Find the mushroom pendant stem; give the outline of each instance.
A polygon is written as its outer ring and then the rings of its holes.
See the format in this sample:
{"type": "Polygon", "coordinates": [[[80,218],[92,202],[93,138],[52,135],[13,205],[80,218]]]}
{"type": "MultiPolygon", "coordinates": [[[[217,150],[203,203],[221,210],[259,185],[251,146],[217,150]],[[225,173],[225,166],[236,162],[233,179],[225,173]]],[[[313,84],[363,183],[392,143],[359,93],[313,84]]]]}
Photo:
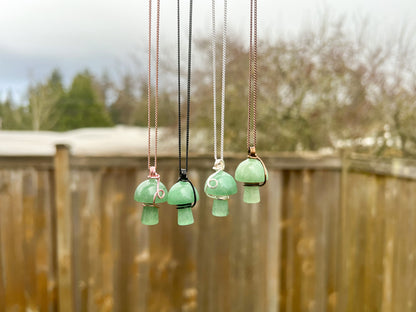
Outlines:
{"type": "Polygon", "coordinates": [[[260,195],[259,186],[244,186],[243,201],[246,203],[259,203],[260,201],[260,195]]]}
{"type": "Polygon", "coordinates": [[[254,146],[249,149],[249,154],[247,159],[240,163],[237,168],[235,174],[235,179],[240,182],[244,182],[244,188],[243,201],[246,203],[260,203],[260,196],[259,187],[264,185],[268,179],[268,173],[265,165],[261,159],[256,155],[254,146]]]}
{"type": "Polygon", "coordinates": [[[178,211],[178,225],[183,226],[189,225],[194,223],[193,213],[192,212],[192,208],[180,208],[182,209],[177,209],[178,211]]]}
{"type": "Polygon", "coordinates": [[[157,207],[153,206],[145,206],[147,205],[143,206],[143,210],[142,214],[141,219],[142,224],[147,225],[154,225],[158,224],[159,220],[159,210],[157,207]]]}
{"type": "Polygon", "coordinates": [[[189,225],[194,223],[194,217],[193,219],[192,209],[196,204],[199,198],[199,195],[196,189],[191,182],[187,177],[186,169],[181,169],[181,174],[179,179],[171,188],[169,192],[168,199],[168,204],[172,205],[177,206],[178,214],[178,225],[182,226],[189,225]]]}
{"type": "Polygon", "coordinates": [[[159,220],[159,211],[158,204],[162,203],[167,201],[168,193],[167,189],[160,180],[160,176],[156,172],[155,167],[150,167],[149,172],[148,179],[139,184],[135,191],[134,200],[138,202],[143,203],[143,210],[141,220],[142,223],[146,225],[153,225],[158,224],[159,220]]]}
{"type": "Polygon", "coordinates": [[[212,209],[212,214],[215,216],[219,217],[223,217],[228,216],[229,212],[228,204],[228,200],[218,199],[214,199],[212,209]]]}
{"type": "Polygon", "coordinates": [[[237,185],[234,179],[231,175],[227,173],[223,170],[225,166],[223,159],[218,159],[215,163],[213,169],[217,171],[209,176],[205,183],[204,191],[208,197],[214,198],[212,209],[212,215],[219,217],[223,217],[227,216],[229,212],[228,205],[228,200],[230,195],[237,193],[237,185]]]}

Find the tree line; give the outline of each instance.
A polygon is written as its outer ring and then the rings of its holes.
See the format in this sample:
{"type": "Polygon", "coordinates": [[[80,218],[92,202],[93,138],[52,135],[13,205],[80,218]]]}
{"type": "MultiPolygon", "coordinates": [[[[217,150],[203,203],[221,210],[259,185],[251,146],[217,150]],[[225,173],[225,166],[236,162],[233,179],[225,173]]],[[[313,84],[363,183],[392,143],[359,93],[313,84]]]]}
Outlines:
{"type": "MultiPolygon", "coordinates": [[[[59,70],[55,69],[46,80],[29,86],[27,92],[27,103],[16,103],[10,95],[0,105],[1,128],[5,130],[40,130],[63,131],[86,127],[109,127],[119,124],[141,126],[147,126],[147,83],[142,79],[137,83],[135,78],[129,73],[122,78],[121,88],[105,74],[101,77],[96,77],[87,70],[75,75],[69,87],[65,88],[62,81],[62,76],[59,70]]],[[[162,126],[174,124],[167,114],[162,113],[159,119],[162,126]]],[[[170,96],[163,91],[160,96],[162,101],[170,102],[170,96]]]]}
{"type": "MultiPolygon", "coordinates": [[[[414,41],[405,32],[379,41],[364,25],[355,32],[351,32],[343,20],[324,21],[317,29],[306,29],[288,38],[261,42],[259,47],[257,136],[259,149],[274,151],[318,150],[324,148],[336,148],[345,146],[379,155],[411,156],[416,154],[416,74],[414,41]]],[[[107,74],[97,78],[87,71],[77,74],[68,88],[63,86],[61,73],[55,69],[46,81],[33,84],[27,90],[27,104],[14,103],[11,97],[0,103],[1,128],[63,131],[84,127],[105,127],[117,124],[147,126],[147,83],[144,75],[125,74],[114,83],[107,74]]],[[[248,64],[248,51],[241,38],[230,36],[228,42],[226,96],[226,131],[225,142],[228,150],[243,150],[245,143],[247,107],[248,64]]],[[[192,76],[192,127],[199,129],[209,138],[212,125],[212,98],[210,38],[203,38],[194,42],[199,59],[194,64],[192,76]]],[[[176,128],[177,98],[176,89],[161,86],[159,98],[160,103],[159,126],[176,128]]],[[[175,69],[167,64],[163,70],[173,77],[175,69]]],[[[222,47],[218,44],[218,57],[222,47]]],[[[220,79],[217,83],[219,97],[220,79]]],[[[219,73],[221,64],[217,64],[219,73]]]]}

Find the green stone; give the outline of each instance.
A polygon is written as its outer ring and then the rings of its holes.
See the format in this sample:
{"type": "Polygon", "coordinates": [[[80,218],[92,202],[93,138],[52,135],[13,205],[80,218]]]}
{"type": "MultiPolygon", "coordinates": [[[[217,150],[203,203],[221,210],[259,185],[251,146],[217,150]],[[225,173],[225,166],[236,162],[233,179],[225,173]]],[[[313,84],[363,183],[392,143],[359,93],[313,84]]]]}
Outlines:
{"type": "Polygon", "coordinates": [[[149,225],[154,225],[158,224],[159,220],[158,211],[159,210],[157,207],[153,206],[144,206],[143,209],[141,220],[142,224],[149,225]]]}
{"type": "MultiPolygon", "coordinates": [[[[157,190],[157,179],[151,178],[149,178],[143,182],[136,188],[134,196],[135,201],[143,203],[152,204],[154,196],[157,190]]],[[[156,197],[155,203],[162,203],[167,201],[168,199],[168,191],[167,189],[162,182],[159,182],[159,189],[163,190],[165,194],[163,198],[156,197]]]]}
{"type": "Polygon", "coordinates": [[[228,205],[228,200],[226,200],[214,199],[212,209],[212,214],[215,216],[219,217],[223,217],[227,216],[229,212],[228,205]]]}
{"type": "Polygon", "coordinates": [[[268,177],[267,169],[265,173],[265,169],[262,164],[258,159],[247,158],[247,159],[240,163],[237,168],[235,174],[235,179],[240,182],[251,183],[260,183],[264,182],[265,176],[266,173],[266,181],[268,177]]]}
{"type": "MultiPolygon", "coordinates": [[[[177,206],[180,205],[184,205],[189,204],[190,207],[194,202],[194,193],[192,185],[188,182],[184,181],[179,181],[173,185],[170,190],[168,196],[168,204],[177,206]]],[[[196,197],[196,200],[199,200],[199,195],[196,189],[197,188],[194,188],[196,197]]]]}
{"type": "MultiPolygon", "coordinates": [[[[248,158],[239,164],[236,170],[235,175],[235,179],[240,182],[248,183],[259,184],[263,183],[265,179],[268,180],[268,174],[267,170],[258,159],[248,158]]],[[[244,186],[243,201],[247,203],[256,203],[260,202],[259,186],[254,185],[252,186],[244,186]]]]}
{"type": "Polygon", "coordinates": [[[244,189],[243,197],[243,201],[246,203],[259,203],[260,201],[260,196],[259,187],[257,186],[245,186],[244,189]]]}
{"type": "Polygon", "coordinates": [[[178,225],[183,226],[189,225],[194,223],[194,220],[191,208],[183,208],[181,209],[177,209],[178,213],[178,225]]]}
{"type": "Polygon", "coordinates": [[[225,196],[229,196],[237,193],[237,186],[236,182],[232,176],[221,169],[213,174],[206,180],[204,190],[207,195],[214,198],[212,213],[214,216],[223,217],[228,215],[228,200],[218,198],[225,196]]]}
{"type": "Polygon", "coordinates": [[[172,205],[186,207],[178,209],[178,224],[182,226],[185,225],[193,224],[194,222],[192,211],[191,207],[195,200],[194,195],[194,190],[195,192],[196,200],[199,200],[199,195],[196,189],[192,187],[191,183],[184,181],[179,181],[174,184],[171,188],[169,192],[168,199],[168,204],[172,205]]]}
{"type": "Polygon", "coordinates": [[[209,177],[205,183],[205,187],[204,189],[207,195],[214,196],[227,196],[232,195],[237,193],[237,186],[236,182],[232,176],[226,172],[220,170],[209,177]],[[217,184],[213,180],[214,178],[217,182],[217,184]]]}

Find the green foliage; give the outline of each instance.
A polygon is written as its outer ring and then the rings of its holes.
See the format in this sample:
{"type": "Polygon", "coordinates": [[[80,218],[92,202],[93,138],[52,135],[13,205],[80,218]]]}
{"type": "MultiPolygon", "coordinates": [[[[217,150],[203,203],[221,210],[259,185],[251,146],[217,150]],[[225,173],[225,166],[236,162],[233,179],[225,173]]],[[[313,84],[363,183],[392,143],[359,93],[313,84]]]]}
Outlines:
{"type": "Polygon", "coordinates": [[[93,77],[87,72],[76,75],[72,83],[70,90],[59,100],[57,104],[61,117],[56,123],[55,130],[62,131],[84,127],[107,127],[113,124],[103,102],[99,102],[98,97],[93,87],[93,77]]]}
{"type": "Polygon", "coordinates": [[[11,130],[26,129],[25,125],[27,125],[26,114],[24,107],[17,107],[14,102],[11,95],[9,94],[5,101],[0,103],[0,129],[11,130]]]}
{"type": "MultiPolygon", "coordinates": [[[[332,24],[324,22],[318,31],[306,30],[291,38],[274,42],[262,42],[259,47],[257,114],[257,144],[259,150],[278,151],[314,150],[330,147],[335,148],[343,144],[355,146],[364,138],[374,138],[375,144],[365,151],[375,153],[385,153],[380,148],[396,149],[394,138],[401,141],[403,155],[412,149],[416,150],[416,135],[413,131],[412,123],[415,119],[416,87],[404,87],[412,80],[404,78],[415,76],[415,63],[410,57],[411,53],[397,53],[400,49],[413,45],[401,43],[399,39],[384,46],[380,43],[367,40],[363,34],[356,38],[349,35],[342,21],[332,24]],[[392,72],[391,68],[393,64],[403,64],[392,72]],[[378,142],[384,142],[381,147],[378,142]]],[[[225,139],[227,150],[245,151],[247,120],[248,52],[239,39],[230,38],[227,45],[228,51],[226,94],[226,112],[225,139]]],[[[212,132],[212,112],[206,108],[212,108],[211,54],[209,38],[198,41],[197,49],[205,55],[203,65],[194,74],[194,125],[212,132]]],[[[217,79],[217,103],[220,103],[220,77],[217,79]]],[[[217,74],[221,70],[218,61],[217,74]]]]}
{"type": "MultiPolygon", "coordinates": [[[[411,156],[416,155],[416,129],[413,125],[416,118],[416,65],[412,38],[404,36],[393,38],[384,44],[366,32],[364,23],[356,37],[346,28],[342,19],[334,22],[324,20],[319,28],[303,30],[297,35],[275,41],[259,42],[257,133],[258,149],[264,151],[318,150],[322,148],[337,148],[344,146],[379,155],[411,156]],[[365,146],[360,143],[371,138],[376,143],[365,146]]],[[[147,126],[148,85],[147,78],[141,75],[125,74],[115,83],[106,72],[99,80],[86,71],[75,76],[68,90],[63,86],[60,72],[54,71],[46,81],[31,85],[28,91],[27,105],[17,104],[10,98],[0,105],[0,116],[3,129],[68,130],[83,127],[103,127],[117,124],[147,126]]],[[[246,151],[248,76],[248,53],[245,41],[240,38],[228,38],[226,87],[225,136],[225,148],[230,151],[246,151]]],[[[211,48],[210,38],[202,38],[196,42],[198,61],[193,63],[192,80],[192,105],[191,110],[192,128],[212,137],[212,87],[211,48]]],[[[175,83],[164,85],[169,79],[176,80],[176,67],[170,69],[168,62],[159,89],[159,104],[158,125],[171,128],[176,125],[177,107],[177,92],[175,83]]],[[[221,76],[217,75],[217,100],[219,113],[221,98],[221,76]]],[[[185,112],[186,99],[183,87],[182,104],[185,112]]],[[[218,44],[217,60],[221,59],[221,44],[218,44]]],[[[151,99],[152,107],[155,102],[153,84],[151,99]]],[[[217,73],[221,73],[221,61],[217,62],[217,73]]]]}
{"type": "MultiPolygon", "coordinates": [[[[111,104],[110,109],[110,114],[115,124],[119,124],[132,125],[135,123],[137,107],[144,103],[138,102],[134,93],[135,91],[135,84],[134,79],[129,73],[123,77],[122,82],[122,87],[118,91],[118,96],[115,102],[111,104]]],[[[145,91],[143,86],[141,91],[142,95],[145,91]]],[[[147,126],[147,118],[145,123],[147,126]]],[[[147,115],[142,113],[141,115],[147,115]]]]}
{"type": "Polygon", "coordinates": [[[55,126],[61,116],[61,113],[58,109],[58,102],[64,94],[61,75],[58,70],[54,70],[51,75],[45,83],[38,83],[29,87],[28,94],[28,99],[29,103],[28,108],[28,115],[27,117],[30,121],[31,129],[36,130],[50,130],[55,126]]]}

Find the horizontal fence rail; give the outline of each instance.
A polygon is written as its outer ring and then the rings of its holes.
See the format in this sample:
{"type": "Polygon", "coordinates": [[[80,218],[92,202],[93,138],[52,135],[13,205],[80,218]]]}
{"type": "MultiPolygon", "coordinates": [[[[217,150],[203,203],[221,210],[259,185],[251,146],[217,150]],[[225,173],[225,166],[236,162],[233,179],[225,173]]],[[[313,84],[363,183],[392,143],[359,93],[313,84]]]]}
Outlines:
{"type": "MultiPolygon", "coordinates": [[[[241,184],[237,194],[230,198],[230,217],[216,218],[211,213],[212,200],[203,194],[204,181],[212,172],[213,158],[197,154],[190,158],[190,176],[202,197],[194,209],[195,225],[183,227],[176,225],[176,209],[163,203],[160,208],[160,223],[154,227],[140,224],[141,206],[133,200],[133,193],[138,183],[148,177],[146,157],[91,157],[71,156],[68,147],[59,145],[55,157],[0,157],[0,311],[171,311],[348,312],[370,311],[395,312],[416,311],[416,162],[408,160],[384,160],[345,154],[340,157],[326,157],[314,155],[270,155],[263,158],[269,170],[269,181],[261,190],[261,204],[243,204],[241,184]]],[[[160,156],[157,170],[166,186],[171,186],[178,179],[177,158],[169,156],[160,156]]],[[[243,157],[231,155],[226,158],[227,172],[232,173],[243,157]]]]}

